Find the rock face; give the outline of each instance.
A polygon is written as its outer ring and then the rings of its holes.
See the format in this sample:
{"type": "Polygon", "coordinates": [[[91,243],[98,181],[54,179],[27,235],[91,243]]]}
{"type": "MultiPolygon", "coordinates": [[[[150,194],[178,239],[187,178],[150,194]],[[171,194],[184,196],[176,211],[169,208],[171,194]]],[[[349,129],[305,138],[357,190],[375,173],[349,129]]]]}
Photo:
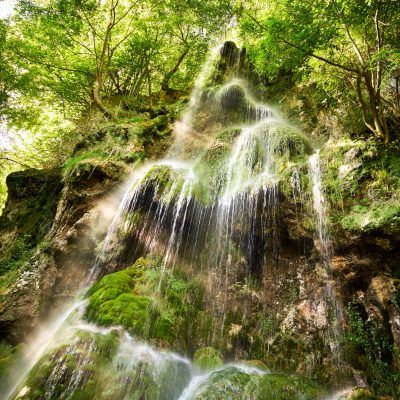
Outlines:
{"type": "Polygon", "coordinates": [[[38,304],[36,296],[53,281],[50,263],[40,282],[38,272],[42,259],[46,257],[49,243],[47,242],[42,245],[42,254],[35,254],[37,246],[42,243],[50,230],[54,220],[63,185],[61,181],[60,171],[56,170],[44,171],[28,170],[9,175],[7,179],[8,193],[8,199],[0,221],[1,265],[2,280],[1,292],[0,330],[2,338],[7,337],[16,340],[21,339],[26,331],[33,325],[38,316],[38,304]],[[25,263],[31,263],[31,267],[25,268],[25,263]]]}
{"type": "Polygon", "coordinates": [[[78,282],[82,280],[93,261],[93,256],[96,240],[105,232],[95,232],[92,227],[98,225],[101,218],[101,209],[96,207],[104,197],[119,180],[119,172],[97,166],[90,171],[77,170],[70,177],[62,179],[61,171],[42,171],[30,170],[11,174],[7,180],[9,195],[6,206],[0,221],[3,253],[2,262],[4,274],[2,282],[2,300],[0,310],[0,330],[2,337],[15,343],[21,341],[34,326],[40,318],[46,317],[47,312],[56,305],[58,301],[65,301],[66,297],[74,295],[78,282]],[[17,244],[23,249],[13,250],[17,244]]]}

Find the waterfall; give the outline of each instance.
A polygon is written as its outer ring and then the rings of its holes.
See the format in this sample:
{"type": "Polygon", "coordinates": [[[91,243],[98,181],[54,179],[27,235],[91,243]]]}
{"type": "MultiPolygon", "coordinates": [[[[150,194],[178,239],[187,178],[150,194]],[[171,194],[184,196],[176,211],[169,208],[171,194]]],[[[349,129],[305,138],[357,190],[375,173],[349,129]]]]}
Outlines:
{"type": "MultiPolygon", "coordinates": [[[[68,399],[96,378],[100,388],[92,388],[99,399],[153,398],[157,400],[187,400],[200,398],[212,385],[215,380],[231,376],[239,376],[255,386],[270,373],[264,368],[257,368],[241,362],[232,362],[200,372],[189,358],[190,354],[182,355],[156,346],[150,339],[150,327],[157,306],[165,293],[164,280],[179,267],[186,268],[184,272],[202,282],[205,287],[204,313],[210,313],[210,333],[203,344],[216,347],[223,342],[228,328],[233,336],[243,328],[234,320],[236,308],[243,307],[243,322],[254,298],[261,304],[258,316],[267,307],[262,304],[262,297],[270,288],[264,286],[266,273],[276,274],[280,267],[280,241],[288,237],[279,219],[283,183],[288,182],[295,207],[305,199],[301,178],[301,165],[308,160],[312,182],[312,196],[317,225],[318,240],[325,269],[328,295],[337,303],[329,285],[330,242],[327,230],[327,217],[321,182],[319,151],[310,156],[312,147],[304,135],[284,121],[275,109],[257,100],[245,80],[238,76],[238,61],[233,62],[226,81],[220,81],[215,69],[223,48],[216,47],[204,65],[183,116],[175,125],[175,140],[165,158],[145,164],[133,171],[125,184],[119,205],[85,282],[78,291],[76,303],[59,320],[55,321],[48,333],[39,337],[43,342],[37,355],[29,361],[6,398],[28,398],[36,363],[43,362],[50,370],[40,382],[45,388],[42,399],[68,399]],[[88,325],[83,312],[73,324],[65,323],[73,311],[83,305],[82,300],[92,286],[114,269],[126,248],[133,263],[142,254],[155,253],[161,255],[162,265],[157,278],[159,283],[152,288],[151,300],[131,283],[126,297],[141,296],[146,322],[141,337],[136,337],[120,326],[111,326],[106,329],[88,325]],[[233,304],[230,295],[235,289],[244,296],[243,304],[233,304]],[[97,375],[92,371],[97,362],[102,365],[97,375]]],[[[107,300],[118,289],[109,289],[103,300],[107,300]]],[[[140,280],[148,270],[143,270],[134,278],[140,280]]],[[[251,343],[245,343],[243,347],[251,347],[251,343]]]]}
{"type": "Polygon", "coordinates": [[[340,363],[341,360],[341,350],[340,346],[341,336],[341,323],[343,319],[343,312],[335,292],[334,283],[331,270],[331,264],[332,248],[328,232],[327,221],[327,211],[322,186],[322,182],[320,160],[320,152],[317,150],[309,159],[310,171],[312,182],[312,192],[313,206],[316,217],[316,224],[319,244],[318,245],[324,270],[324,275],[326,295],[328,301],[333,309],[334,320],[331,327],[331,336],[333,352],[340,363]]]}
{"type": "Polygon", "coordinates": [[[54,337],[72,314],[86,303],[80,299],[78,297],[75,302],[64,310],[58,317],[46,324],[40,327],[40,330],[29,343],[29,347],[23,354],[22,366],[17,366],[13,372],[14,379],[13,386],[3,393],[5,399],[10,399],[27,376],[34,366],[51,346],[54,344],[54,337]]]}
{"type": "Polygon", "coordinates": [[[312,182],[313,206],[316,214],[317,230],[320,249],[324,264],[329,264],[330,260],[330,241],[327,229],[327,212],[322,188],[322,184],[320,162],[320,154],[318,149],[309,159],[312,182]]]}

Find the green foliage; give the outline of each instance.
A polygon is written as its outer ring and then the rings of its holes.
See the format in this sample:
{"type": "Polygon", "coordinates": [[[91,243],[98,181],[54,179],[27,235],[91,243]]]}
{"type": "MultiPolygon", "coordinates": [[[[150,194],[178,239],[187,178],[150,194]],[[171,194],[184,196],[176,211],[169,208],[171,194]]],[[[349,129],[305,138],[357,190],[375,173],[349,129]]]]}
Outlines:
{"type": "Polygon", "coordinates": [[[390,340],[390,336],[386,330],[391,328],[381,326],[374,318],[367,318],[362,306],[355,301],[351,301],[348,306],[349,325],[345,335],[345,354],[348,360],[355,369],[363,371],[367,380],[374,392],[384,395],[394,396],[398,394],[397,392],[400,382],[400,373],[393,368],[392,361],[394,347],[390,340]]]}
{"type": "Polygon", "coordinates": [[[25,235],[17,238],[13,241],[12,245],[8,246],[6,250],[2,255],[0,259],[0,275],[4,275],[11,270],[17,270],[21,268],[28,260],[32,255],[32,251],[34,246],[30,240],[30,236],[25,235]]]}
{"type": "Polygon", "coordinates": [[[101,2],[68,2],[58,0],[49,4],[37,2],[20,1],[9,38],[11,53],[15,54],[14,62],[31,78],[29,85],[32,92],[41,88],[45,101],[53,101],[60,107],[75,113],[86,109],[92,102],[102,110],[101,98],[116,95],[138,96],[158,91],[165,76],[179,89],[186,89],[199,67],[198,60],[203,58],[213,35],[221,30],[220,22],[229,14],[230,5],[228,1],[212,1],[205,3],[198,1],[179,1],[179,12],[175,1],[158,3],[148,0],[139,3],[131,1],[119,2],[112,0],[101,2]],[[204,29],[211,35],[199,35],[204,29]]]}
{"type": "Polygon", "coordinates": [[[363,113],[354,113],[360,124],[364,121],[368,129],[385,141],[389,140],[388,119],[393,119],[398,127],[399,121],[393,106],[399,100],[399,91],[390,89],[392,79],[398,79],[399,67],[397,31],[400,24],[398,3],[365,0],[356,2],[344,0],[334,2],[303,0],[275,0],[271,2],[255,1],[243,2],[239,8],[241,33],[248,47],[250,56],[260,74],[265,75],[271,80],[291,72],[298,82],[304,81],[310,84],[317,84],[325,95],[324,103],[335,107],[339,102],[344,108],[357,102],[363,113]]]}

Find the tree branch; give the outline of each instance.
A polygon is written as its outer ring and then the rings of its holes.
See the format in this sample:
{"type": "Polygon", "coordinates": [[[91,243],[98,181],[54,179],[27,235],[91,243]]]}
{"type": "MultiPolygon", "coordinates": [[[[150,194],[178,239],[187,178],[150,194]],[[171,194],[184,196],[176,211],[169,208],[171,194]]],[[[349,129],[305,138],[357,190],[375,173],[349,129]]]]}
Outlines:
{"type": "MultiPolygon", "coordinates": [[[[278,36],[277,39],[281,42],[302,52],[306,55],[317,59],[326,63],[330,65],[359,75],[360,71],[358,69],[344,65],[334,61],[327,59],[301,47],[301,46],[296,45],[283,38],[278,36]]],[[[268,32],[268,29],[260,23],[257,19],[247,12],[245,10],[245,14],[249,16],[263,31],[268,32]]]]}
{"type": "Polygon", "coordinates": [[[12,162],[20,165],[26,168],[32,168],[32,167],[22,162],[6,157],[0,156],[0,159],[12,162]]]}

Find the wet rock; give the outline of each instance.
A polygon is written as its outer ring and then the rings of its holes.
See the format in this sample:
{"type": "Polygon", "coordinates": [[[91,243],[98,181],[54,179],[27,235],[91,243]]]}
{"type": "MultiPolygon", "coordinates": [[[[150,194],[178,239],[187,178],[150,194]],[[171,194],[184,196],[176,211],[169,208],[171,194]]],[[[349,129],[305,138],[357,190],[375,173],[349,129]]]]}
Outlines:
{"type": "Polygon", "coordinates": [[[218,368],[222,366],[223,362],[220,353],[216,350],[210,347],[206,347],[208,348],[203,348],[196,351],[194,355],[194,366],[202,373],[210,371],[218,368]]]}
{"type": "Polygon", "coordinates": [[[314,400],[322,398],[323,392],[313,382],[303,378],[295,376],[289,376],[281,374],[269,374],[254,368],[242,366],[238,365],[224,368],[211,374],[193,393],[193,398],[197,400],[211,400],[224,399],[249,400],[258,400],[269,399],[284,400],[295,399],[314,400]]]}

